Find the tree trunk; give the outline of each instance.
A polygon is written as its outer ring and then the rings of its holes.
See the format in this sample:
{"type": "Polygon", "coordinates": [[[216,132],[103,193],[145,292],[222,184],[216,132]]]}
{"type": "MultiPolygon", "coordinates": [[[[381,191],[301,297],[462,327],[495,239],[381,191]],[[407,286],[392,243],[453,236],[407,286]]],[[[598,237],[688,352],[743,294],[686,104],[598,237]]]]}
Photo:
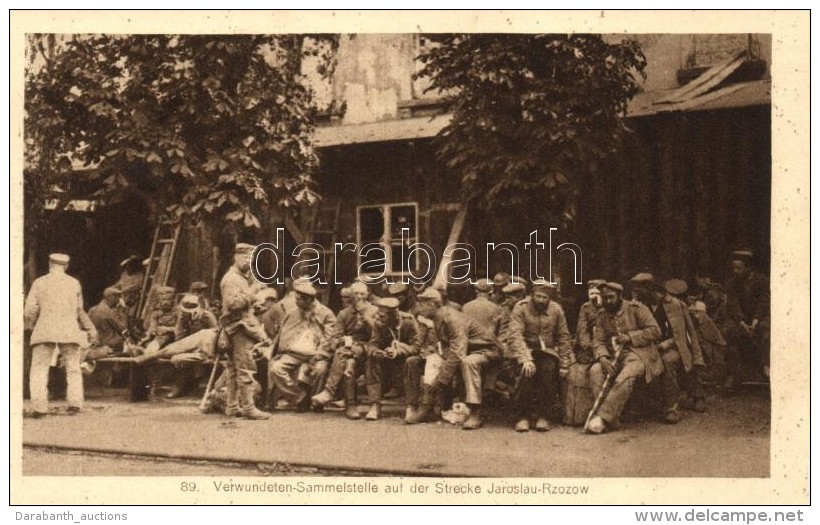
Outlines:
{"type": "MultiPolygon", "coordinates": [[[[448,247],[458,243],[463,231],[467,216],[469,207],[467,204],[462,204],[455,218],[446,244],[444,250],[446,252],[448,247]]],[[[441,265],[440,264],[434,283],[434,287],[446,287],[447,281],[446,269],[451,259],[450,255],[443,255],[441,265]]]]}

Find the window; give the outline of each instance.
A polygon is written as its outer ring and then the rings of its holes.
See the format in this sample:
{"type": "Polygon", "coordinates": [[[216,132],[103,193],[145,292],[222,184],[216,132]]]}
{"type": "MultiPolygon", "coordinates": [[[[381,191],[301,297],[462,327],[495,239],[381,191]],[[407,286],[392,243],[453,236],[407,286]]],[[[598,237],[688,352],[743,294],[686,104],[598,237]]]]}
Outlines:
{"type": "Polygon", "coordinates": [[[417,203],[399,203],[373,206],[362,206],[357,208],[357,228],[358,264],[363,273],[374,274],[399,275],[418,270],[418,255],[411,252],[411,246],[418,241],[418,224],[417,203]],[[401,230],[406,230],[403,235],[401,230]]]}

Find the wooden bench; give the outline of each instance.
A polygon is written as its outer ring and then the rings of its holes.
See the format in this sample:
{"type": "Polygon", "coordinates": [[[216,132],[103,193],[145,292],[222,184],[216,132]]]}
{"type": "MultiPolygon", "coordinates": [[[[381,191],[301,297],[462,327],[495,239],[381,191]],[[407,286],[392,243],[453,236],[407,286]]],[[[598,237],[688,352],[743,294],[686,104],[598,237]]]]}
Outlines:
{"type": "MultiPolygon", "coordinates": [[[[95,363],[116,364],[123,364],[128,365],[128,381],[129,397],[131,402],[148,401],[150,394],[150,387],[147,374],[148,367],[158,363],[166,365],[171,363],[171,359],[163,358],[148,362],[142,365],[138,364],[134,357],[118,356],[104,357],[94,360],[95,363]]],[[[209,370],[214,366],[214,360],[205,360],[200,362],[190,362],[186,364],[205,367],[209,370]]]]}

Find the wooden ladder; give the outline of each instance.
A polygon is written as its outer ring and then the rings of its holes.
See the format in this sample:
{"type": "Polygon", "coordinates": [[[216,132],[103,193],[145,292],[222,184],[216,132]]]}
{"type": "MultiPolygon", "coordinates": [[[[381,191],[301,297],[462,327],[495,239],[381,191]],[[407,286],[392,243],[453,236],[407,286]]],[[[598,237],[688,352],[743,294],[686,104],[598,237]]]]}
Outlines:
{"type": "Polygon", "coordinates": [[[181,229],[181,221],[161,218],[156,227],[141,290],[137,313],[138,317],[145,320],[150,311],[148,307],[153,301],[153,290],[157,287],[167,285],[169,279],[179,237],[181,229]]]}

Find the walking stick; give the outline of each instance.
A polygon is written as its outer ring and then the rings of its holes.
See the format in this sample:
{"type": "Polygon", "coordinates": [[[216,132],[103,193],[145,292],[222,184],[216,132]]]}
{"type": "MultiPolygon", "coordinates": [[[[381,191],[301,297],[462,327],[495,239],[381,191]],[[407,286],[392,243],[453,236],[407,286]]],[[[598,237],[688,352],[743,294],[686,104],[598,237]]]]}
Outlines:
{"type": "MultiPolygon", "coordinates": [[[[616,374],[607,374],[604,384],[595,401],[586,419],[583,430],[588,431],[589,424],[591,420],[608,394],[614,381],[616,374]]],[[[615,365],[616,367],[623,346],[616,343],[616,338],[612,337],[611,343],[615,353],[614,358],[615,365]]]]}

